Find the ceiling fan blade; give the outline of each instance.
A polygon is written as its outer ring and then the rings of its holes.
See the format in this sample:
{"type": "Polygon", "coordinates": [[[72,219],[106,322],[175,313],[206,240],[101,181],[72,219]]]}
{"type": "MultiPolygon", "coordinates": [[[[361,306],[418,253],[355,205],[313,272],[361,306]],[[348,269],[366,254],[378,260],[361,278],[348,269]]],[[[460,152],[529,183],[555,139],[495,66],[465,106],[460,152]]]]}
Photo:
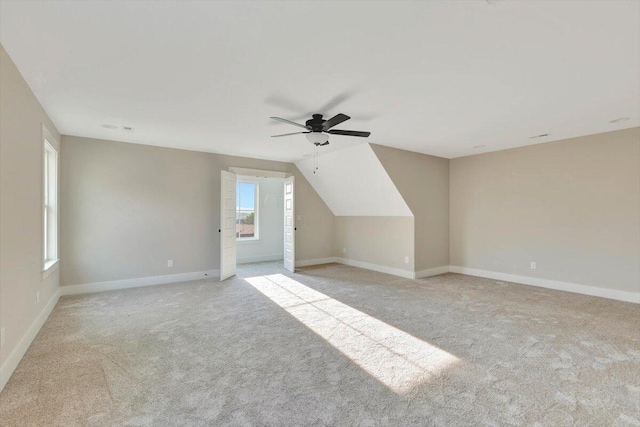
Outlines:
{"type": "Polygon", "coordinates": [[[282,95],[278,94],[272,94],[265,99],[265,103],[269,104],[273,106],[291,111],[299,115],[293,116],[289,116],[295,121],[309,118],[314,113],[326,114],[355,95],[355,90],[346,90],[332,98],[325,104],[319,108],[309,109],[305,106],[282,95]],[[299,114],[302,112],[306,112],[303,114],[299,114]]]}
{"type": "Polygon", "coordinates": [[[270,136],[272,137],[281,137],[293,135],[302,134],[310,133],[310,131],[308,132],[298,132],[283,134],[275,135],[270,136]]]}
{"type": "Polygon", "coordinates": [[[307,126],[285,119],[277,117],[271,117],[271,119],[277,120],[282,122],[290,124],[296,126],[306,129],[310,129],[307,126]]]}
{"type": "Polygon", "coordinates": [[[330,130],[326,132],[332,134],[337,135],[354,136],[361,137],[366,137],[370,136],[370,132],[361,131],[357,131],[343,130],[333,129],[335,130],[330,130]]]}
{"type": "Polygon", "coordinates": [[[344,102],[353,96],[353,91],[344,91],[336,96],[330,100],[324,105],[316,110],[324,114],[337,107],[344,102]]]}
{"type": "Polygon", "coordinates": [[[284,96],[279,94],[272,94],[265,99],[265,102],[273,106],[280,108],[286,109],[296,113],[307,110],[308,107],[291,100],[284,96]]]}
{"type": "Polygon", "coordinates": [[[340,113],[324,122],[323,126],[323,130],[326,131],[331,128],[345,121],[350,119],[350,117],[344,114],[340,113]]]}

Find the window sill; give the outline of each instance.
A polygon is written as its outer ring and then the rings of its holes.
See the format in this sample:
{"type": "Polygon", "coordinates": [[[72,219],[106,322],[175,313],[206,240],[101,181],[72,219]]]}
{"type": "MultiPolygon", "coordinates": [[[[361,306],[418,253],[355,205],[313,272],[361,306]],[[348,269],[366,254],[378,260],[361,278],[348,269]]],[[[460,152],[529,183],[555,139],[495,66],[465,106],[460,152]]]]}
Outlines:
{"type": "Polygon", "coordinates": [[[44,268],[42,272],[42,278],[45,279],[51,275],[55,270],[57,270],[59,263],[59,259],[54,259],[56,260],[52,260],[45,262],[44,268]]]}
{"type": "Polygon", "coordinates": [[[258,238],[243,238],[241,239],[236,239],[236,241],[238,244],[249,243],[254,243],[259,242],[260,239],[258,238]]]}

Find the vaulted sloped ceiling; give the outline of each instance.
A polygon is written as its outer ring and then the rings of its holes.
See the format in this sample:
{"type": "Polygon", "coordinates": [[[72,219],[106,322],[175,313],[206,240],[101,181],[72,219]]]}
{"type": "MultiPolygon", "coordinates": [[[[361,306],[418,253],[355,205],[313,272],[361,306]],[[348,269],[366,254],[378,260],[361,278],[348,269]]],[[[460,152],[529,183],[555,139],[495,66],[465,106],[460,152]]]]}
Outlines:
{"type": "Polygon", "coordinates": [[[331,210],[335,216],[413,216],[412,212],[389,176],[378,158],[368,143],[363,143],[350,147],[322,154],[318,157],[318,169],[314,175],[314,158],[306,158],[295,163],[298,168],[331,210]]]}
{"type": "MultiPolygon", "coordinates": [[[[342,129],[372,131],[369,143],[449,158],[640,126],[640,2],[636,1],[350,1],[335,2],[291,1],[0,1],[0,41],[58,129],[63,134],[283,161],[298,161],[309,151],[303,136],[272,139],[270,135],[295,132],[297,128],[270,120],[270,115],[303,122],[316,112],[329,117],[341,112],[353,117],[342,129]],[[120,126],[134,127],[134,132],[123,131],[120,126]],[[610,122],[626,116],[628,121],[610,122]]],[[[343,136],[324,149],[325,153],[359,142],[343,136]]]]}

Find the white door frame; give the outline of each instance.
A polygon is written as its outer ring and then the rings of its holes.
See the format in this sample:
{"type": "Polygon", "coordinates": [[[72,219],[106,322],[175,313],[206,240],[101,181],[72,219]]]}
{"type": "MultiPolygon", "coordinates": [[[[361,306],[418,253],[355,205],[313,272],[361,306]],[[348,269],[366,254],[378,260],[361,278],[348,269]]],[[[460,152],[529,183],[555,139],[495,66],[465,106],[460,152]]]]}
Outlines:
{"type": "Polygon", "coordinates": [[[237,175],[264,177],[271,177],[284,178],[284,248],[284,267],[291,272],[295,272],[295,234],[296,230],[295,221],[295,189],[294,176],[290,173],[275,171],[233,167],[228,167],[229,171],[221,170],[221,204],[220,247],[220,281],[224,280],[236,274],[237,250],[237,245],[235,229],[236,217],[236,189],[237,175]],[[225,224],[225,207],[226,202],[232,202],[232,209],[226,209],[226,214],[230,219],[233,210],[233,220],[225,224]],[[231,189],[227,188],[227,198],[225,202],[225,177],[228,185],[233,180],[232,196],[231,198],[231,189]],[[287,197],[290,201],[289,223],[287,222],[287,197]],[[287,193],[287,183],[290,184],[290,193],[287,193]],[[289,234],[289,241],[287,241],[287,230],[289,234]],[[227,242],[227,246],[225,249],[225,237],[227,242]],[[289,259],[286,258],[289,252],[289,259]]]}
{"type": "Polygon", "coordinates": [[[295,272],[295,233],[296,229],[295,222],[295,208],[294,197],[295,193],[294,176],[291,176],[284,179],[284,262],[284,268],[291,272],[295,272]]]}
{"type": "Polygon", "coordinates": [[[221,173],[221,200],[220,233],[220,280],[222,281],[236,274],[236,248],[237,244],[236,239],[236,174],[222,170],[221,173]]]}

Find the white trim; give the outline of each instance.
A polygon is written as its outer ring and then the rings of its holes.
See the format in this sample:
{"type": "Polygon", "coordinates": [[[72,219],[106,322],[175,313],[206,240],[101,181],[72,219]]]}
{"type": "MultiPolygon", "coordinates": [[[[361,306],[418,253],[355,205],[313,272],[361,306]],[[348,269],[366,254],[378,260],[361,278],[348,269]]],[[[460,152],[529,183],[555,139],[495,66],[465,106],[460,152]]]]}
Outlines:
{"type": "Polygon", "coordinates": [[[211,270],[207,271],[185,273],[160,276],[155,276],[120,280],[73,285],[60,286],[60,295],[69,295],[100,292],[114,290],[140,287],[158,285],[189,281],[205,279],[219,279],[219,270],[211,270]]]}
{"type": "Polygon", "coordinates": [[[58,269],[59,262],[59,258],[54,260],[49,260],[45,262],[44,268],[42,272],[42,276],[43,280],[49,277],[52,273],[58,269]]]}
{"type": "Polygon", "coordinates": [[[427,269],[415,272],[415,277],[416,279],[434,276],[444,274],[450,272],[450,266],[446,265],[448,266],[444,266],[427,269]]]}
{"type": "Polygon", "coordinates": [[[640,304],[640,293],[617,290],[546,279],[523,276],[456,266],[442,266],[415,272],[353,260],[337,257],[296,261],[296,265],[300,267],[332,263],[338,263],[406,278],[415,279],[439,275],[449,272],[509,282],[586,295],[640,304]]]}
{"type": "Polygon", "coordinates": [[[339,258],[333,257],[325,257],[327,258],[323,258],[304,260],[296,260],[295,263],[296,267],[303,267],[310,266],[327,264],[334,263],[340,263],[339,258]]]}
{"type": "Polygon", "coordinates": [[[337,262],[347,265],[361,268],[388,274],[410,279],[414,279],[415,273],[412,271],[399,269],[386,266],[369,263],[350,259],[342,258],[337,258],[337,262]]]}
{"type": "Polygon", "coordinates": [[[283,260],[283,253],[278,253],[276,254],[264,255],[244,257],[242,258],[237,258],[237,264],[242,264],[262,262],[273,261],[283,260]]]}
{"type": "Polygon", "coordinates": [[[356,267],[410,279],[415,279],[418,274],[425,274],[418,277],[426,277],[449,272],[449,266],[444,266],[416,272],[375,264],[339,257],[329,257],[325,258],[305,260],[296,260],[296,266],[301,267],[333,263],[337,263],[356,267]]]}
{"type": "Polygon", "coordinates": [[[238,175],[252,177],[277,178],[285,178],[291,175],[290,173],[275,171],[255,169],[244,168],[236,167],[229,167],[228,170],[238,175]]]}
{"type": "Polygon", "coordinates": [[[46,265],[53,260],[58,258],[59,247],[58,242],[59,218],[59,156],[58,151],[50,141],[56,141],[46,127],[42,124],[43,152],[43,177],[42,206],[43,232],[42,237],[43,271],[47,270],[46,265]],[[50,214],[54,214],[55,225],[51,228],[48,220],[50,214]],[[53,172],[49,169],[53,167],[53,172]],[[51,160],[50,155],[54,157],[51,160]]]}
{"type": "Polygon", "coordinates": [[[236,238],[237,243],[240,244],[245,244],[259,243],[260,241],[260,239],[259,238],[251,237],[246,237],[242,238],[236,238]]]}
{"type": "Polygon", "coordinates": [[[20,340],[18,344],[13,350],[0,368],[0,392],[2,391],[21,360],[43,325],[58,302],[60,295],[60,290],[58,287],[46,305],[34,320],[20,340]]]}
{"type": "Polygon", "coordinates": [[[635,303],[640,303],[640,293],[609,289],[553,280],[523,276],[463,267],[455,266],[451,266],[450,271],[456,273],[486,278],[510,282],[575,293],[635,303]]]}

